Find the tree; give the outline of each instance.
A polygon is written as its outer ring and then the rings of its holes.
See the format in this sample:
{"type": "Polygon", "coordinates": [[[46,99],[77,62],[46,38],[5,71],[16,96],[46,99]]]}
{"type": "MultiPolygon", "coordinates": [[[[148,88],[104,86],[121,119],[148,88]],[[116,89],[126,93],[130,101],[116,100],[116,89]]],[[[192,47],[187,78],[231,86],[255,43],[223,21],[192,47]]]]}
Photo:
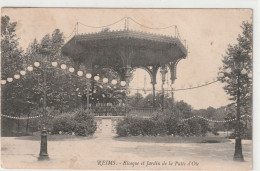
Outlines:
{"type": "Polygon", "coordinates": [[[242,34],[239,34],[237,40],[239,42],[233,45],[229,45],[226,54],[223,58],[222,63],[223,61],[223,67],[220,68],[219,75],[219,80],[223,83],[225,83],[224,89],[226,93],[230,95],[230,99],[235,103],[236,107],[236,115],[237,119],[236,130],[237,135],[236,138],[234,160],[243,161],[242,147],[241,140],[241,128],[242,128],[240,119],[241,117],[241,108],[245,108],[247,112],[251,111],[252,105],[252,53],[253,33],[252,24],[248,22],[243,22],[241,26],[242,30],[242,34]]]}
{"type": "MultiPolygon", "coordinates": [[[[17,22],[11,22],[10,17],[6,16],[2,16],[1,19],[1,76],[2,80],[6,81],[10,80],[11,82],[6,84],[2,86],[1,90],[2,106],[2,114],[7,114],[11,116],[18,116],[25,111],[24,104],[18,101],[14,102],[20,97],[20,88],[21,86],[19,82],[12,82],[14,75],[20,73],[16,73],[22,68],[22,55],[23,51],[19,47],[19,39],[15,33],[16,29],[17,22]]],[[[9,128],[14,126],[14,121],[9,119],[3,118],[2,123],[2,131],[3,135],[9,134],[7,133],[13,130],[9,128]]],[[[18,125],[18,131],[19,129],[19,119],[17,123],[18,125]]]]}

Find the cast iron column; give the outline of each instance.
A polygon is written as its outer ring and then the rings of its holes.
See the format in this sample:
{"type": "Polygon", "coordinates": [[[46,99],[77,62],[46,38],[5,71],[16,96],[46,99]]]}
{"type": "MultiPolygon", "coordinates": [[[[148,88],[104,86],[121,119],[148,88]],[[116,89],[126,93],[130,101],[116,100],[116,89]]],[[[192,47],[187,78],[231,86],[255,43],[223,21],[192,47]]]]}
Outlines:
{"type": "Polygon", "coordinates": [[[129,93],[130,89],[129,91],[130,74],[131,67],[132,66],[128,65],[126,67],[126,76],[125,74],[126,79],[125,77],[126,83],[126,113],[127,115],[128,111],[130,111],[129,107],[128,96],[130,92],[129,93]]]}
{"type": "Polygon", "coordinates": [[[152,82],[153,94],[153,108],[155,108],[155,84],[156,83],[152,82]]]}
{"type": "Polygon", "coordinates": [[[49,157],[47,151],[47,130],[44,124],[42,129],[41,136],[41,142],[40,153],[38,159],[39,160],[49,160],[49,157]]]}
{"type": "MultiPolygon", "coordinates": [[[[49,159],[47,151],[47,133],[46,126],[47,118],[46,101],[47,94],[46,89],[47,86],[46,81],[46,71],[44,70],[42,70],[43,76],[43,107],[44,113],[43,124],[41,134],[41,140],[40,153],[38,159],[39,160],[47,160],[49,159]]],[[[43,48],[42,53],[46,53],[46,49],[45,51],[43,51],[44,49],[43,48]]]]}
{"type": "Polygon", "coordinates": [[[166,67],[164,66],[162,67],[160,73],[161,71],[162,83],[162,87],[161,85],[162,93],[162,111],[164,111],[164,89],[165,79],[167,71],[166,67]]]}

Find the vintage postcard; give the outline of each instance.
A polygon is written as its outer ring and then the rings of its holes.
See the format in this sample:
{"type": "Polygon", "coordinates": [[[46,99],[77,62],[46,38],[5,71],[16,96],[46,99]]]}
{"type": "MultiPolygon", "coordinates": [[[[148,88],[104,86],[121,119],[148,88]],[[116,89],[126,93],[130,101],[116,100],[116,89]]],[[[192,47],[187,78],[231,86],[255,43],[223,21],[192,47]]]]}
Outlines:
{"type": "Polygon", "coordinates": [[[252,9],[157,9],[81,8],[7,8],[1,8],[1,167],[5,169],[74,169],[97,170],[234,170],[251,170],[253,166],[252,160],[253,109],[253,13],[252,9]]]}

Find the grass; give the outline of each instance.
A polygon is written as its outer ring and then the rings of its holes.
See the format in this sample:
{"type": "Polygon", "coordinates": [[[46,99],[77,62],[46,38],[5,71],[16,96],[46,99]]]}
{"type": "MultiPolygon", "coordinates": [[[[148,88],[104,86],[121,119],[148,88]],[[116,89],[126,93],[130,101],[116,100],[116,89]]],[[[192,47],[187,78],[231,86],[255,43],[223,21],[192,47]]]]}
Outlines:
{"type": "Polygon", "coordinates": [[[127,137],[114,137],[114,140],[119,141],[139,142],[143,142],[158,143],[218,143],[231,142],[230,140],[223,137],[215,136],[210,136],[201,137],[203,136],[197,137],[183,137],[165,136],[131,136],[127,137]]]}

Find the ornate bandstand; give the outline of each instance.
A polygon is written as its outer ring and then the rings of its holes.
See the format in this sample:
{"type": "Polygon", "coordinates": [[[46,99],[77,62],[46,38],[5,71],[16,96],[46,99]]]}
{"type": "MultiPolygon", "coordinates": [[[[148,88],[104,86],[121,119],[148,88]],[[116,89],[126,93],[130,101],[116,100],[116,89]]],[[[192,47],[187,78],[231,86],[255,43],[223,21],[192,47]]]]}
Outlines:
{"type": "Polygon", "coordinates": [[[119,76],[121,81],[125,81],[128,88],[129,84],[129,78],[132,71],[138,68],[142,68],[148,72],[151,78],[151,82],[153,89],[153,105],[155,102],[155,94],[156,76],[159,69],[161,73],[162,83],[164,84],[166,79],[165,76],[167,72],[167,67],[169,67],[171,83],[173,84],[176,78],[176,68],[179,61],[187,57],[187,46],[176,36],[168,36],[131,30],[126,27],[122,30],[111,31],[108,29],[102,29],[102,31],[96,33],[82,34],[77,34],[68,41],[62,48],[62,54],[72,59],[76,65],[74,69],[78,69],[82,64],[86,68],[86,72],[92,74],[93,78],[99,69],[108,68],[116,72],[119,76]]]}

